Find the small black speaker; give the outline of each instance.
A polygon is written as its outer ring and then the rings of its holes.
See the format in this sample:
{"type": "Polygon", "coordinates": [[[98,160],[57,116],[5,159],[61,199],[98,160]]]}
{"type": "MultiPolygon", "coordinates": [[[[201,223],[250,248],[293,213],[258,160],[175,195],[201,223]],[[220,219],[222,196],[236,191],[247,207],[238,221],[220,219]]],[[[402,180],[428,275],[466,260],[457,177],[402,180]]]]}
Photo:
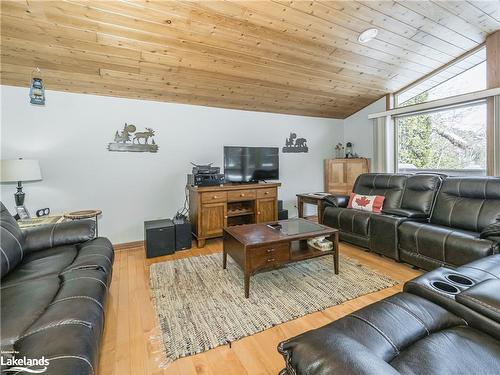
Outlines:
{"type": "Polygon", "coordinates": [[[278,211],[282,211],[283,209],[283,200],[279,200],[277,201],[278,203],[278,211]]]}
{"type": "Polygon", "coordinates": [[[192,246],[192,238],[191,223],[186,220],[182,219],[174,219],[173,221],[175,228],[175,250],[179,250],[190,249],[192,246]]]}
{"type": "Polygon", "coordinates": [[[288,210],[284,209],[283,211],[283,209],[278,211],[278,220],[284,220],[288,219],[288,210]]]}
{"type": "Polygon", "coordinates": [[[168,219],[163,219],[144,222],[144,233],[146,256],[148,258],[164,255],[173,254],[175,251],[175,228],[172,220],[168,219]]]}

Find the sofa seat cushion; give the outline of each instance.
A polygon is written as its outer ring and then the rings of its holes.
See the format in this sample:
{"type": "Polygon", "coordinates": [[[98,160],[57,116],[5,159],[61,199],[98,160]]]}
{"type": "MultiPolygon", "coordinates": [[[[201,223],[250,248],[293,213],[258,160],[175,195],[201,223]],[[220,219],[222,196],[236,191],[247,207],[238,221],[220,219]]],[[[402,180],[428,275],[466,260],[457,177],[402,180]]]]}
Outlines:
{"type": "MultiPolygon", "coordinates": [[[[433,259],[445,265],[458,266],[493,254],[495,249],[495,244],[491,241],[478,238],[480,233],[456,229],[448,227],[433,224],[413,222],[405,222],[398,228],[399,242],[399,248],[404,252],[409,252],[433,259]]],[[[405,260],[403,254],[401,259],[405,260]]]]}
{"type": "Polygon", "coordinates": [[[74,260],[77,254],[77,250],[75,246],[58,246],[60,247],[51,248],[46,250],[42,250],[26,255],[21,263],[8,275],[2,280],[2,287],[25,282],[25,281],[32,280],[51,275],[57,275],[69,266],[74,260]]]}
{"type": "Polygon", "coordinates": [[[19,352],[15,355],[20,358],[24,356],[31,358],[39,358],[43,356],[50,362],[46,373],[53,375],[95,375],[97,372],[97,365],[99,342],[100,336],[88,325],[84,322],[74,321],[54,326],[25,336],[15,343],[14,349],[19,352]]]}
{"type": "Polygon", "coordinates": [[[337,207],[326,207],[323,224],[339,229],[343,232],[355,234],[359,236],[368,237],[369,233],[369,229],[370,219],[375,213],[360,210],[337,207]]]}
{"type": "Polygon", "coordinates": [[[111,242],[105,238],[99,238],[77,245],[78,253],[74,261],[64,269],[63,273],[74,271],[72,270],[87,269],[99,269],[108,274],[111,273],[114,256],[113,248],[111,242]]]}
{"type": "Polygon", "coordinates": [[[456,327],[435,333],[419,341],[399,354],[390,364],[402,374],[422,375],[441,374],[489,374],[500,368],[500,342],[486,334],[468,327],[456,327]]]}
{"type": "Polygon", "coordinates": [[[304,374],[313,375],[334,374],[338,375],[395,374],[399,373],[388,364],[418,342],[434,334],[454,327],[466,325],[465,321],[435,304],[420,297],[406,293],[399,293],[355,312],[334,322],[287,340],[279,344],[278,349],[285,358],[286,366],[290,374],[304,374]]]}
{"type": "Polygon", "coordinates": [[[3,349],[9,348],[43,313],[47,307],[53,300],[59,290],[60,284],[59,278],[54,276],[47,277],[9,286],[8,287],[2,286],[0,293],[1,299],[1,345],[3,349]]]}
{"type": "Polygon", "coordinates": [[[488,279],[493,278],[500,279],[500,253],[495,255],[480,259],[462,266],[456,270],[460,272],[463,270],[469,273],[475,273],[470,276],[475,277],[482,279],[488,279]],[[478,277],[474,274],[479,274],[478,277]]]}

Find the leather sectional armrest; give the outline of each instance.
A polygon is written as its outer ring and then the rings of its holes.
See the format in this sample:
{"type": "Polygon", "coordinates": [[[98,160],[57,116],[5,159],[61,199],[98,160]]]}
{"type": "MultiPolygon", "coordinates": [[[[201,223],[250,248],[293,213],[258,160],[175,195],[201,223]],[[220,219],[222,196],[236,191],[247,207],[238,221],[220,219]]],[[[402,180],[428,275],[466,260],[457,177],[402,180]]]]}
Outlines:
{"type": "Polygon", "coordinates": [[[490,279],[481,282],[478,284],[456,295],[456,301],[470,308],[475,311],[500,323],[500,279],[490,279]]]}
{"type": "Polygon", "coordinates": [[[388,209],[383,209],[382,212],[384,214],[394,215],[404,217],[418,219],[424,219],[428,218],[428,214],[425,213],[420,211],[408,209],[398,208],[392,208],[388,209]]]}
{"type": "Polygon", "coordinates": [[[26,236],[25,241],[25,245],[23,249],[26,253],[39,250],[47,249],[58,246],[80,243],[93,239],[95,236],[95,222],[92,220],[75,220],[77,221],[64,222],[56,224],[41,225],[23,230],[26,236]]]}
{"type": "Polygon", "coordinates": [[[500,237],[500,221],[496,222],[487,226],[481,231],[480,236],[481,239],[489,239],[492,237],[500,237]]]}
{"type": "Polygon", "coordinates": [[[324,203],[326,206],[341,207],[346,208],[348,205],[350,196],[340,195],[329,195],[324,198],[324,203]]]}

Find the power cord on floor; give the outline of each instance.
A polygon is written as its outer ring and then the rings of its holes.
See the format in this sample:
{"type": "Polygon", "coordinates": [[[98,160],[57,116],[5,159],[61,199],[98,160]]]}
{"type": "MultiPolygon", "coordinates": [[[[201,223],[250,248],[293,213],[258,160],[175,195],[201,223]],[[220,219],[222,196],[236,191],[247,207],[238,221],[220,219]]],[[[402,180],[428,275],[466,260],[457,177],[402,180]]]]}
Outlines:
{"type": "Polygon", "coordinates": [[[185,192],[185,198],[184,203],[182,208],[175,213],[174,219],[188,221],[189,209],[189,200],[188,189],[186,185],[185,192]]]}

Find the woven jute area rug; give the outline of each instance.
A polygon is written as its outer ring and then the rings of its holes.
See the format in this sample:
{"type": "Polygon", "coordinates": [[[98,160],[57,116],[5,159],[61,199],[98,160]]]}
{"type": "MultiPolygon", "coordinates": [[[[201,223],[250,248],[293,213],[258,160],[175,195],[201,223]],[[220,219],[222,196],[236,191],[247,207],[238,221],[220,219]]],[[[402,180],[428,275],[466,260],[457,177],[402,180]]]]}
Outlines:
{"type": "Polygon", "coordinates": [[[196,354],[259,332],[278,324],[344,302],[348,300],[398,284],[395,280],[374,271],[345,256],[340,256],[340,273],[336,276],[333,271],[333,260],[331,256],[323,257],[291,264],[282,268],[257,274],[250,278],[250,299],[244,299],[243,273],[229,256],[227,270],[222,270],[222,253],[210,255],[194,257],[154,264],[150,268],[150,278],[155,309],[158,317],[164,351],[161,362],[165,365],[178,358],[196,354]]]}

